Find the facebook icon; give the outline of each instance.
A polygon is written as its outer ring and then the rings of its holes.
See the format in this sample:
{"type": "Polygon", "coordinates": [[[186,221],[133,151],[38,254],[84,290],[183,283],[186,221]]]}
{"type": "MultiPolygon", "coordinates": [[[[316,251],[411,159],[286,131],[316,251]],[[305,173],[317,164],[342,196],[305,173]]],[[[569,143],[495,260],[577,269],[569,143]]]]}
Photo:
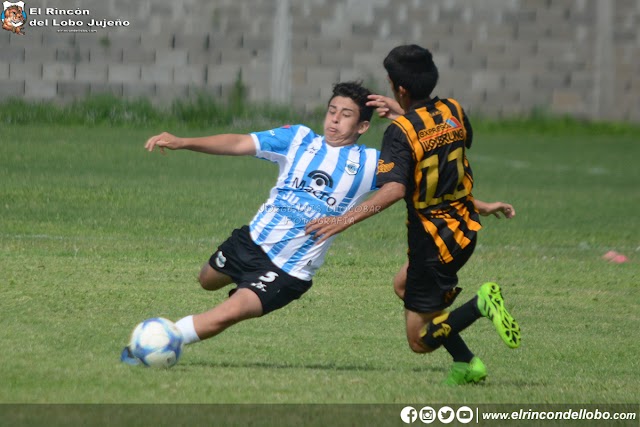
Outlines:
{"type": "Polygon", "coordinates": [[[408,406],[403,408],[400,414],[400,416],[402,420],[405,424],[410,424],[414,422],[417,418],[418,414],[415,408],[411,407],[412,406],[408,406]]]}

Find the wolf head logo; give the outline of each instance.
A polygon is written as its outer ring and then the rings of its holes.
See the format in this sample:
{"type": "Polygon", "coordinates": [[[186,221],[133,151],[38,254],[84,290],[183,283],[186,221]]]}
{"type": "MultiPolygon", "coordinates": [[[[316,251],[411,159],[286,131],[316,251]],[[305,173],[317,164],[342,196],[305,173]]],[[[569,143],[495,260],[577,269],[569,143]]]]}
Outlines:
{"type": "Polygon", "coordinates": [[[6,30],[23,36],[25,33],[23,29],[26,23],[27,17],[26,13],[24,11],[24,1],[13,3],[6,1],[3,4],[3,11],[0,17],[2,24],[2,28],[6,30]]]}

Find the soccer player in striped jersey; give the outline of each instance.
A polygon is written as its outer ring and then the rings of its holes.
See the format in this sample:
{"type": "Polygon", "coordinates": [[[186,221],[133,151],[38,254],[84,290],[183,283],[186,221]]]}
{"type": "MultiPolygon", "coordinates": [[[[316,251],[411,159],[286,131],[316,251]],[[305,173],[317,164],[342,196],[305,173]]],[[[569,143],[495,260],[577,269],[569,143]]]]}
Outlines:
{"type": "MultiPolygon", "coordinates": [[[[324,135],[319,135],[304,125],[284,126],[280,128],[248,134],[224,134],[198,138],[182,138],[166,133],[150,137],[145,146],[148,151],[170,149],[183,149],[216,155],[250,155],[276,163],[280,167],[277,182],[249,225],[233,231],[231,237],[221,244],[200,271],[199,282],[205,290],[217,290],[232,283],[236,285],[227,300],[208,311],[180,319],[176,324],[182,333],[186,344],[213,337],[239,321],[262,316],[282,307],[299,298],[311,287],[314,274],[322,264],[331,241],[327,240],[317,245],[312,237],[305,233],[305,224],[312,219],[329,216],[338,217],[359,202],[375,188],[377,165],[379,154],[377,150],[356,144],[358,138],[368,130],[374,108],[366,106],[370,92],[358,82],[337,83],[328,104],[324,124],[324,135]]],[[[135,365],[135,360],[126,347],[121,360],[135,365]]]]}
{"type": "Polygon", "coordinates": [[[491,319],[503,341],[512,349],[520,345],[520,328],[511,315],[506,311],[499,286],[494,283],[485,283],[471,300],[451,312],[446,311],[460,292],[457,274],[473,253],[481,226],[479,215],[503,215],[508,218],[516,214],[512,206],[503,202],[485,203],[472,196],[473,176],[465,151],[471,147],[473,137],[471,125],[461,105],[455,99],[441,99],[431,96],[438,79],[438,71],[428,50],[416,45],[395,47],[383,61],[396,101],[377,95],[372,96],[369,105],[377,107],[379,116],[394,119],[384,135],[377,175],[379,191],[356,209],[346,213],[339,222],[334,218],[322,218],[308,223],[307,232],[315,235],[320,243],[354,224],[367,218],[404,198],[408,213],[408,261],[394,277],[394,288],[398,296],[404,300],[407,337],[411,349],[418,353],[429,353],[442,346],[452,355],[454,363],[445,383],[454,385],[478,382],[486,378],[486,369],[481,360],[472,353],[459,333],[482,316],[491,319]]]}

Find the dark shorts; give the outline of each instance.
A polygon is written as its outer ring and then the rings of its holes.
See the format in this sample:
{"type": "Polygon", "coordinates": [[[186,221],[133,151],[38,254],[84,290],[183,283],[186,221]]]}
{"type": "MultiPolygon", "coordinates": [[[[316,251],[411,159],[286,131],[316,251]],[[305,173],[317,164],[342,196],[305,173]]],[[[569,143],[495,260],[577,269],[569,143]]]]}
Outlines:
{"type": "Polygon", "coordinates": [[[274,264],[267,255],[251,238],[248,226],[244,226],[239,229],[234,230],[229,238],[219,246],[217,251],[210,257],[209,264],[215,270],[232,278],[237,287],[228,294],[232,295],[239,288],[251,289],[260,299],[263,309],[263,315],[283,307],[302,296],[312,286],[312,281],[306,281],[292,276],[285,272],[274,264]]]}
{"type": "Polygon", "coordinates": [[[414,253],[410,254],[404,302],[405,308],[418,313],[428,313],[443,310],[452,304],[462,289],[457,287],[458,281],[457,273],[467,262],[475,249],[476,239],[473,239],[470,244],[456,254],[451,262],[447,263],[433,262],[434,261],[425,262],[425,254],[414,253]]]}

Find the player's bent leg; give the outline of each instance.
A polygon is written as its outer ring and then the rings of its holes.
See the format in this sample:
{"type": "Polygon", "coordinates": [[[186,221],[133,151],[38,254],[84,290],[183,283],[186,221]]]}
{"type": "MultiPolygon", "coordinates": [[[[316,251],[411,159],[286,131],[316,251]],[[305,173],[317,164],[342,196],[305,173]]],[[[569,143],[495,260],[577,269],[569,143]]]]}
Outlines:
{"type": "Polygon", "coordinates": [[[226,275],[217,271],[210,266],[209,263],[205,263],[201,269],[198,279],[203,289],[208,290],[217,290],[229,284],[233,283],[233,279],[226,275]]]}
{"type": "Polygon", "coordinates": [[[406,288],[407,274],[408,262],[406,262],[400,269],[395,276],[393,281],[394,291],[398,297],[402,300],[404,300],[404,296],[406,288]]]}
{"type": "Polygon", "coordinates": [[[419,313],[406,309],[405,310],[406,330],[408,343],[412,351],[416,353],[430,353],[436,349],[428,347],[423,341],[423,332],[432,319],[433,319],[444,312],[440,311],[429,313],[419,313]]]}
{"type": "Polygon", "coordinates": [[[219,334],[229,327],[241,321],[261,316],[263,312],[262,304],[259,298],[252,290],[241,288],[236,291],[231,297],[209,311],[194,316],[193,321],[196,333],[201,340],[207,339],[219,334]]]}

